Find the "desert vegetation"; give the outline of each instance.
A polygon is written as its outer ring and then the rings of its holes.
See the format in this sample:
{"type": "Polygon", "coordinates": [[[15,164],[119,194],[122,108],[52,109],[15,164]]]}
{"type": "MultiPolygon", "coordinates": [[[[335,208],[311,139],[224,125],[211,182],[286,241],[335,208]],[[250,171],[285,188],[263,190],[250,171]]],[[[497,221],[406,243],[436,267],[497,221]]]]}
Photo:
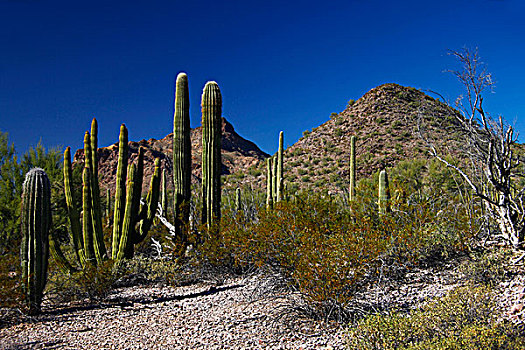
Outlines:
{"type": "MultiPolygon", "coordinates": [[[[120,127],[115,187],[101,186],[96,119],[84,136],[83,160],[72,163],[69,147],[61,160],[57,150],[47,151],[40,145],[19,159],[5,134],[0,134],[0,216],[0,297],[2,310],[20,310],[32,316],[70,303],[91,304],[102,303],[114,287],[156,282],[175,286],[195,283],[210,276],[271,272],[287,292],[300,296],[287,310],[296,317],[345,326],[345,345],[350,349],[522,349],[525,345],[520,310],[509,311],[501,297],[511,281],[523,275],[523,228],[521,146],[501,118],[496,124],[483,111],[480,96],[474,96],[468,116],[416,90],[391,84],[373,90],[357,101],[350,100],[344,113],[330,115],[330,119],[317,129],[304,131],[301,141],[284,150],[284,133],[279,134],[277,154],[225,177],[221,152],[222,98],[218,83],[207,82],[202,95],[202,139],[200,184],[192,183],[192,143],[189,122],[188,76],[182,73],[177,77],[172,147],[171,170],[159,156],[153,163],[148,191],[143,193],[144,149],[139,147],[135,161],[129,156],[126,125],[120,127]],[[437,274],[447,271],[454,277],[453,287],[433,298],[410,300],[390,298],[372,299],[374,291],[401,290],[411,277],[426,270],[437,274]],[[457,151],[440,154],[440,148],[447,146],[457,151]],[[457,152],[461,144],[466,153],[457,152]]],[[[24,321],[7,312],[2,313],[1,327],[24,321]]],[[[476,57],[457,54],[461,62],[476,64],[476,57]]],[[[464,74],[478,74],[467,65],[464,74]]],[[[489,81],[475,79],[484,87],[489,81]]]]}

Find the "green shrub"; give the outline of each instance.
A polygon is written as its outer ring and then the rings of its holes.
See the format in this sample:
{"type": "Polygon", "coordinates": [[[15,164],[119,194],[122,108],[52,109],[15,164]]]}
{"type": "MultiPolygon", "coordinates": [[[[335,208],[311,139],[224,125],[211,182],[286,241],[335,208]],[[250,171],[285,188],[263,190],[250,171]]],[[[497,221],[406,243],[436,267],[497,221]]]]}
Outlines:
{"type": "Polygon", "coordinates": [[[505,263],[509,261],[511,256],[509,250],[499,250],[493,251],[489,250],[477,254],[473,253],[471,256],[471,260],[466,262],[461,265],[460,270],[466,277],[466,278],[475,283],[481,283],[490,286],[496,285],[506,278],[505,263]]]}
{"type": "Polygon", "coordinates": [[[468,286],[455,289],[444,296],[409,314],[394,312],[385,315],[377,314],[366,317],[350,328],[348,332],[347,343],[349,349],[378,350],[397,349],[414,350],[433,349],[437,350],[454,349],[522,349],[525,344],[525,338],[519,336],[518,331],[509,324],[497,323],[494,313],[496,304],[495,297],[488,288],[468,286]]]}

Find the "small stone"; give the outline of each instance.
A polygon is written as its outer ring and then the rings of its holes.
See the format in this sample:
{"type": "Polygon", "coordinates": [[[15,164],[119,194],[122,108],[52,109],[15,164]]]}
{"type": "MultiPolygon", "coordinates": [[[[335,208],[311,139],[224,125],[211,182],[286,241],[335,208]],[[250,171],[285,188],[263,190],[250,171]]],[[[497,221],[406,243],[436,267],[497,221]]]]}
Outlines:
{"type": "Polygon", "coordinates": [[[509,312],[509,314],[514,315],[522,311],[524,306],[524,304],[520,303],[521,304],[516,304],[512,306],[509,312]]]}

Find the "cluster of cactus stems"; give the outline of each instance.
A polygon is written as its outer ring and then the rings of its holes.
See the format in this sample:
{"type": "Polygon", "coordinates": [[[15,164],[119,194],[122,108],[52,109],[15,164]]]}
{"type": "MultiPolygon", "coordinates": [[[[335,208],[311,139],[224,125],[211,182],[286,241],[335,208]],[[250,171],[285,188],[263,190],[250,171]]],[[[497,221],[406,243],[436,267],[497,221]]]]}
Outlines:
{"type": "Polygon", "coordinates": [[[174,108],[173,129],[173,170],[174,192],[175,228],[175,238],[185,242],[186,236],[184,229],[188,223],[190,211],[191,189],[191,151],[189,101],[188,78],[186,73],[179,73],[176,79],[176,87],[174,108]]]}
{"type": "MultiPolygon", "coordinates": [[[[160,180],[160,160],[156,158],[154,174],[151,179],[150,188],[146,198],[145,204],[141,206],[142,181],[144,164],[144,150],[139,147],[137,165],[132,164],[128,167],[128,153],[127,130],[124,124],[121,125],[119,140],[119,154],[115,194],[111,259],[117,260],[133,257],[134,245],[140,243],[146,236],[150,228],[155,215],[159,196],[160,180]]],[[[109,258],[103,239],[102,222],[102,215],[98,182],[97,155],[97,121],[93,119],[91,133],[86,132],[84,140],[84,167],[82,177],[82,225],[79,212],[75,205],[73,189],[71,185],[72,171],[70,148],[68,147],[64,154],[64,189],[74,247],[78,262],[81,267],[88,265],[97,265],[109,258]]],[[[77,269],[66,260],[58,245],[54,240],[50,250],[60,267],[66,272],[73,272],[77,269]]]]}
{"type": "Polygon", "coordinates": [[[388,178],[386,170],[382,170],[379,175],[379,185],[378,198],[379,214],[383,215],[391,211],[390,208],[390,195],[388,178]]]}
{"type": "Polygon", "coordinates": [[[283,200],[284,196],[283,166],[284,140],[284,135],[282,130],[279,135],[279,146],[278,150],[277,155],[267,159],[267,208],[272,209],[274,204],[283,200]]]}
{"type": "Polygon", "coordinates": [[[220,220],[221,190],[221,183],[220,179],[222,164],[221,160],[222,104],[221,92],[217,83],[213,82],[207,82],[203,90],[201,106],[202,108],[202,223],[211,226],[216,220],[220,220]]]}
{"type": "Polygon", "coordinates": [[[44,170],[37,168],[33,168],[26,175],[23,185],[21,212],[21,224],[22,236],[21,255],[22,277],[22,285],[29,314],[33,315],[39,313],[42,300],[43,292],[47,279],[47,273],[49,250],[49,235],[52,224],[51,207],[51,189],[49,180],[44,170]]]}

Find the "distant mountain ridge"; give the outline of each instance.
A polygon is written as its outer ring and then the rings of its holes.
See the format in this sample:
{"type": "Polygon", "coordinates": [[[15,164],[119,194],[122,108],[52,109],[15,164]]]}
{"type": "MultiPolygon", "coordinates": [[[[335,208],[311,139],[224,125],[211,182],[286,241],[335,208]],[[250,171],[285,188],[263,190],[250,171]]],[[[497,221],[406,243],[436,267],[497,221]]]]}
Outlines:
{"type": "MultiPolygon", "coordinates": [[[[254,143],[238,135],[231,123],[222,117],[222,174],[226,175],[241,171],[251,166],[257,166],[266,159],[269,155],[264,152],[254,143]]],[[[168,171],[170,181],[173,167],[172,160],[173,148],[172,150],[173,132],[159,140],[153,139],[136,141],[129,141],[129,153],[128,164],[137,160],[139,146],[145,149],[144,160],[144,174],[143,189],[146,190],[153,172],[154,161],[157,157],[161,159],[161,166],[168,171]]],[[[118,161],[118,142],[110,146],[98,148],[99,180],[102,188],[109,188],[112,192],[115,187],[117,165],[118,161]]],[[[192,156],[192,182],[199,182],[201,175],[201,161],[202,151],[201,147],[202,127],[198,127],[191,130],[192,156]]],[[[83,163],[84,159],[83,149],[78,149],[74,156],[74,163],[83,163]]],[[[168,187],[172,187],[171,181],[168,182],[168,187]]]]}

